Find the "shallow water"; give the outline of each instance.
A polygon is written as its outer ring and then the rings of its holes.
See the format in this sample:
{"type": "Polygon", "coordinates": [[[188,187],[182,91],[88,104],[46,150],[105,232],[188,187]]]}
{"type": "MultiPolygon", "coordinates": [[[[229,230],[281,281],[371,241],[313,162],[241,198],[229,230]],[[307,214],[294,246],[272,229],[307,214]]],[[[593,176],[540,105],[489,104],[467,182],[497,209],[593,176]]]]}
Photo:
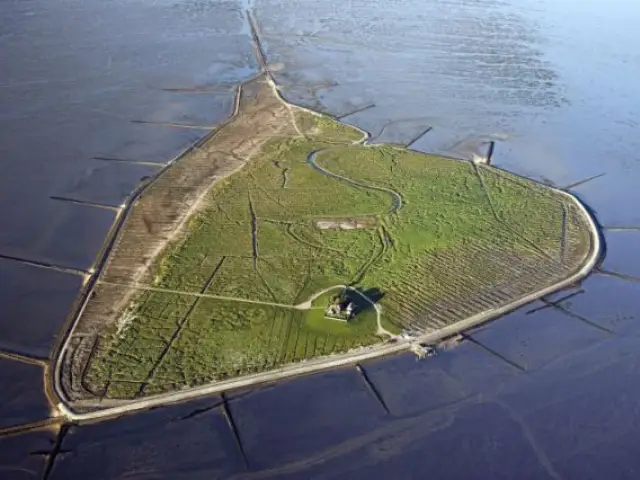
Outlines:
{"type": "Polygon", "coordinates": [[[66,317],[74,302],[76,293],[82,284],[82,277],[27,265],[9,260],[0,260],[0,303],[4,306],[0,320],[0,349],[44,358],[48,356],[66,317]]]}
{"type": "Polygon", "coordinates": [[[206,131],[132,122],[141,121],[213,125],[228,116],[233,95],[227,83],[242,81],[256,71],[251,44],[245,31],[244,20],[233,3],[159,1],[105,2],[62,1],[53,7],[39,0],[3,2],[0,37],[5,67],[0,84],[0,156],[11,161],[3,161],[0,220],[3,226],[0,236],[0,252],[37,260],[44,258],[62,264],[72,259],[60,251],[53,237],[61,237],[76,248],[86,249],[88,254],[76,260],[85,268],[91,263],[106,232],[99,220],[90,220],[103,214],[97,210],[88,218],[83,207],[76,205],[62,207],[48,197],[68,193],[69,185],[84,177],[90,159],[94,156],[165,163],[204,135],[206,131]],[[61,218],[59,229],[50,234],[52,219],[61,218]],[[170,89],[195,89],[201,91],[191,94],[170,89]]]}
{"type": "Polygon", "coordinates": [[[49,415],[49,403],[43,393],[42,387],[44,371],[42,366],[16,362],[0,357],[0,382],[3,386],[3,400],[0,406],[0,428],[6,428],[41,420],[49,415]]]}
{"type": "MultiPolygon", "coordinates": [[[[496,142],[492,161],[498,166],[562,187],[605,174],[571,189],[592,207],[603,227],[639,227],[640,113],[636,84],[640,74],[640,3],[633,0],[590,2],[575,0],[399,0],[378,2],[164,0],[127,2],[12,0],[3,2],[0,37],[5,68],[0,79],[0,223],[0,254],[85,270],[90,267],[114,216],[113,210],[49,198],[63,197],[99,205],[118,205],[158,167],[176,156],[229,114],[234,86],[257,71],[248,29],[241,10],[250,4],[255,8],[269,63],[282,63],[275,75],[288,99],[341,116],[374,103],[370,108],[344,118],[385,141],[408,142],[431,126],[411,147],[465,158],[496,142]]],[[[637,405],[638,345],[637,282],[598,274],[583,282],[581,293],[530,315],[525,312],[545,304],[537,303],[470,333],[471,340],[422,363],[408,355],[376,360],[363,366],[383,403],[352,368],[300,379],[230,398],[229,404],[252,477],[400,478],[515,478],[638,478],[637,443],[640,426],[637,405]]],[[[88,426],[74,427],[63,439],[52,470],[53,478],[110,478],[120,475],[226,478],[247,471],[241,453],[219,407],[181,421],[174,420],[219,402],[217,398],[88,426]]],[[[41,357],[48,355],[80,285],[81,277],[0,259],[0,348],[41,357]]],[[[35,376],[18,374],[24,366],[2,358],[3,378],[22,377],[13,390],[2,389],[0,407],[7,422],[37,420],[47,415],[35,376]]],[[[1,438],[2,465],[38,470],[46,467],[42,450],[53,446],[52,435],[43,431],[1,438]]],[[[608,253],[602,269],[638,278],[637,232],[605,230],[608,253]]]]}
{"type": "Polygon", "coordinates": [[[0,437],[0,471],[3,478],[7,478],[12,480],[18,479],[41,478],[46,464],[46,454],[51,451],[55,440],[55,435],[51,432],[44,430],[40,430],[14,436],[6,436],[0,437]]]}
{"type": "Polygon", "coordinates": [[[185,405],[175,406],[143,413],[136,416],[78,428],[73,427],[64,435],[63,448],[70,453],[63,454],[51,472],[51,479],[86,478],[100,479],[117,478],[134,474],[139,478],[225,478],[244,469],[244,462],[219,407],[219,398],[214,397],[185,405]]]}
{"type": "Polygon", "coordinates": [[[640,230],[634,231],[606,231],[605,235],[607,247],[607,255],[603,264],[602,268],[608,271],[630,276],[640,279],[640,258],[637,254],[637,248],[640,243],[640,230]]]}

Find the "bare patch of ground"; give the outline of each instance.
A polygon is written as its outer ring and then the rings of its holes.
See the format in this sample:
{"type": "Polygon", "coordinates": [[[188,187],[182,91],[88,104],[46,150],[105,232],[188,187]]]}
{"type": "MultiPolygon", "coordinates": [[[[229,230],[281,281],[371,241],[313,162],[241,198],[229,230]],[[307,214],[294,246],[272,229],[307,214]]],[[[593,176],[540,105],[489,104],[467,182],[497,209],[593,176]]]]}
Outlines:
{"type": "Polygon", "coordinates": [[[376,226],[376,222],[372,220],[368,219],[362,219],[360,220],[316,220],[315,224],[318,229],[325,230],[331,229],[348,230],[360,229],[373,228],[376,226]]]}

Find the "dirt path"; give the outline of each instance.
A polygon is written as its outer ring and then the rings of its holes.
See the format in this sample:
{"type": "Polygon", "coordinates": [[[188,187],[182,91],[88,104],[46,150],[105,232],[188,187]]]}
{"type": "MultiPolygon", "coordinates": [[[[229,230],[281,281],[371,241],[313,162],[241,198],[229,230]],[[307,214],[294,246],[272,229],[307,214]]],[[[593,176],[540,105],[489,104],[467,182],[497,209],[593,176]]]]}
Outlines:
{"type": "Polygon", "coordinates": [[[311,295],[306,301],[293,305],[236,297],[222,296],[204,293],[203,291],[199,292],[190,292],[142,285],[122,284],[100,281],[99,284],[130,288],[130,289],[147,291],[170,294],[190,296],[200,298],[210,298],[225,301],[229,301],[262,305],[305,311],[311,310],[313,301],[329,291],[340,289],[352,291],[372,305],[376,312],[377,322],[377,335],[382,336],[386,335],[393,338],[395,336],[381,325],[381,313],[378,305],[363,293],[352,287],[344,285],[336,285],[326,288],[311,295]]]}
{"type": "Polygon", "coordinates": [[[128,284],[122,284],[111,282],[100,281],[99,284],[130,288],[134,290],[139,290],[170,294],[181,295],[203,298],[209,298],[226,301],[230,301],[263,305],[272,306],[282,308],[304,310],[304,308],[299,308],[299,306],[290,305],[273,302],[254,300],[244,298],[214,295],[201,292],[190,292],[142,285],[128,284]]]}

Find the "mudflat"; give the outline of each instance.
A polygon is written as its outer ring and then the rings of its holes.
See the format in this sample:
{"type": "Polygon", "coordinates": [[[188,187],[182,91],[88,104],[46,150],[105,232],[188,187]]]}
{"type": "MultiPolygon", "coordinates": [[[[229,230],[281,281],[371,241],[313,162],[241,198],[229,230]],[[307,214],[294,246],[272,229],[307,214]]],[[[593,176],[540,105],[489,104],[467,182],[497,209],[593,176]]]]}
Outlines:
{"type": "Polygon", "coordinates": [[[111,401],[136,398],[262,372],[318,357],[329,357],[387,342],[404,331],[424,335],[520,299],[564,280],[582,268],[592,250],[593,239],[586,213],[571,196],[493,167],[419,153],[397,145],[366,145],[366,132],[284,101],[269,78],[263,75],[240,87],[234,115],[201,144],[168,167],[140,196],[127,215],[105,265],[73,331],[63,360],[62,383],[67,399],[111,401]],[[327,318],[327,306],[337,291],[350,292],[356,311],[348,322],[327,318]]]}

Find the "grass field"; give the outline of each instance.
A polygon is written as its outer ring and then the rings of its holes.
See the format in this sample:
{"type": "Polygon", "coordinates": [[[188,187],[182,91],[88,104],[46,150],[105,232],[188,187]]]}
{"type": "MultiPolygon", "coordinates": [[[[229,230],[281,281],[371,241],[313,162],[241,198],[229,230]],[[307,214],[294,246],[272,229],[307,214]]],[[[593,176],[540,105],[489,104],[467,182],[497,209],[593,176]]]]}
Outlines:
{"type": "Polygon", "coordinates": [[[296,134],[271,136],[241,170],[215,184],[206,197],[205,206],[189,220],[184,235],[170,243],[153,265],[147,290],[138,290],[120,316],[122,328],[105,328],[84,379],[89,390],[100,397],[127,398],[211,382],[248,373],[264,371],[289,363],[380,342],[375,308],[365,308],[348,324],[323,318],[329,294],[319,296],[308,311],[294,308],[322,290],[339,284],[356,287],[382,308],[381,327],[394,334],[406,327],[428,332],[549,284],[577,268],[586,254],[587,232],[574,205],[552,190],[493,168],[418,153],[394,146],[363,146],[361,132],[325,117],[293,109],[296,134]],[[362,229],[318,228],[318,221],[361,221],[362,229]],[[317,165],[336,176],[325,174],[308,162],[313,151],[317,165]]]}

